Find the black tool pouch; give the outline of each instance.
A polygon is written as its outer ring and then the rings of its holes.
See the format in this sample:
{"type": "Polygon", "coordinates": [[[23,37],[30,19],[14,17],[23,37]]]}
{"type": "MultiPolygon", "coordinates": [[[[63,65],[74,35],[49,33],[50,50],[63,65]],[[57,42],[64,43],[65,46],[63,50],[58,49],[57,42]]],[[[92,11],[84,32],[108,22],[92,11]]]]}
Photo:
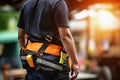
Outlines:
{"type": "Polygon", "coordinates": [[[28,69],[28,68],[34,68],[33,66],[32,67],[30,65],[31,62],[35,66],[35,63],[34,63],[36,58],[36,53],[34,51],[31,51],[31,50],[25,50],[25,51],[20,53],[20,59],[21,59],[22,64],[23,68],[28,69]],[[27,56],[29,56],[30,55],[30,57],[29,57],[30,59],[27,60],[27,56]],[[29,60],[30,60],[30,61],[29,60]],[[31,61],[32,60],[32,61],[31,61]],[[28,61],[29,61],[29,62],[28,61]]]}
{"type": "Polygon", "coordinates": [[[68,64],[67,63],[67,59],[66,62],[64,64],[60,64],[59,62],[60,58],[59,56],[49,55],[51,54],[42,53],[44,54],[40,56],[36,55],[39,53],[30,50],[26,50],[26,51],[23,52],[25,53],[21,53],[20,56],[22,63],[23,68],[27,69],[31,69],[32,68],[36,70],[37,71],[41,70],[44,71],[48,72],[47,71],[49,72],[52,71],[69,71],[68,64]],[[27,56],[28,56],[31,55],[29,60],[27,60],[27,56]],[[30,63],[31,64],[35,65],[31,67],[30,63]],[[32,60],[33,61],[30,60],[31,58],[32,60]]]}
{"type": "Polygon", "coordinates": [[[44,53],[42,56],[38,57],[37,58],[35,64],[36,64],[35,68],[36,70],[49,71],[65,71],[69,72],[69,70],[68,66],[67,61],[63,64],[61,64],[59,63],[60,57],[58,56],[51,55],[44,53]]]}
{"type": "Polygon", "coordinates": [[[36,60],[36,65],[35,69],[38,70],[42,69],[44,71],[54,71],[55,69],[49,66],[51,65],[47,63],[50,63],[48,62],[53,63],[58,63],[59,61],[59,57],[58,56],[50,55],[45,53],[41,56],[38,56],[36,60]],[[43,65],[43,63],[44,63],[44,64],[43,65]]]}

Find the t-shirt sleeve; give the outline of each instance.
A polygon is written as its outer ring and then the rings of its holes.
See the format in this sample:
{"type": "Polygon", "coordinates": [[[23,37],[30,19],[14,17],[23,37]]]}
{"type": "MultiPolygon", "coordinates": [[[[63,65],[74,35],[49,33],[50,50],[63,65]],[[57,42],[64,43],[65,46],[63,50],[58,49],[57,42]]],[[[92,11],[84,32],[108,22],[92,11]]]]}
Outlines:
{"type": "Polygon", "coordinates": [[[64,0],[59,0],[56,4],[54,10],[55,8],[54,12],[56,24],[58,27],[69,27],[68,24],[68,8],[64,0]]]}
{"type": "Polygon", "coordinates": [[[24,29],[25,25],[23,12],[24,11],[24,7],[22,7],[21,10],[18,22],[17,27],[24,29]]]}

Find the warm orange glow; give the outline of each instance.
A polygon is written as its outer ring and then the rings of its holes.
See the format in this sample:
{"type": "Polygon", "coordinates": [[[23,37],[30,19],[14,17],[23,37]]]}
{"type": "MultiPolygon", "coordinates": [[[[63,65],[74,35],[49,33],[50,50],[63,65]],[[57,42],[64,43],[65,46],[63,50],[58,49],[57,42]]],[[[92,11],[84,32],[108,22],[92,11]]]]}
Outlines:
{"type": "Polygon", "coordinates": [[[88,17],[88,11],[86,9],[82,11],[77,13],[73,16],[76,20],[83,19],[87,17],[88,17]]]}
{"type": "Polygon", "coordinates": [[[120,24],[119,20],[120,20],[117,16],[115,12],[116,10],[113,9],[113,5],[111,4],[106,5],[108,4],[96,4],[92,6],[91,6],[87,9],[85,9],[79,12],[74,14],[73,17],[75,20],[79,20],[80,21],[84,19],[86,20],[87,23],[88,21],[88,25],[92,28],[98,28],[100,30],[113,30],[118,28],[120,24]]]}
{"type": "Polygon", "coordinates": [[[105,29],[115,29],[116,28],[116,24],[117,20],[115,16],[109,11],[105,10],[100,10],[98,13],[97,17],[98,21],[98,24],[99,28],[104,30],[105,29]]]}

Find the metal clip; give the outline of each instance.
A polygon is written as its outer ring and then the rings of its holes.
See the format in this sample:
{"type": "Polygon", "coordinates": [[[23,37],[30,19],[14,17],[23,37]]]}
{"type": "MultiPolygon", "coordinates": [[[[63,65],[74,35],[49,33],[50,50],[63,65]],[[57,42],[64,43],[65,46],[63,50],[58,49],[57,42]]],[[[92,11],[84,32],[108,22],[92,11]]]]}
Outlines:
{"type": "Polygon", "coordinates": [[[46,41],[51,42],[53,38],[51,37],[53,36],[47,35],[46,34],[45,40],[48,40],[46,41]]]}
{"type": "Polygon", "coordinates": [[[35,54],[39,57],[43,55],[43,52],[38,52],[35,54]]]}

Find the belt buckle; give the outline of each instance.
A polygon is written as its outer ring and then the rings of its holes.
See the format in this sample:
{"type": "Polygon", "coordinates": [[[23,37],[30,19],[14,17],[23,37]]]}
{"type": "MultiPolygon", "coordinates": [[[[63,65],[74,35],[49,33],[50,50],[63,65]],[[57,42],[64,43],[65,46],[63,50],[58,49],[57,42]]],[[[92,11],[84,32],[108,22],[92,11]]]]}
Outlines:
{"type": "Polygon", "coordinates": [[[43,54],[43,52],[38,52],[35,54],[39,57],[41,57],[43,54]]]}
{"type": "Polygon", "coordinates": [[[51,37],[53,36],[47,35],[46,34],[45,40],[49,42],[51,42],[53,38],[51,37]]]}

